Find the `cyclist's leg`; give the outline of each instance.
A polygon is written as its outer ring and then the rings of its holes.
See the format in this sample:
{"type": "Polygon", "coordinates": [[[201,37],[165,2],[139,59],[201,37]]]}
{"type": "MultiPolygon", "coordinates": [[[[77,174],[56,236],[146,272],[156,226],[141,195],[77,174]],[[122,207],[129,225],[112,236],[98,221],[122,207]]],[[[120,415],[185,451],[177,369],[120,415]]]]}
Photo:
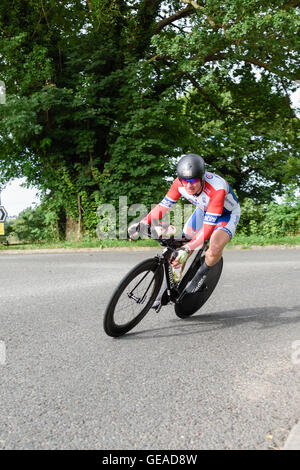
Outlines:
{"type": "Polygon", "coordinates": [[[183,235],[184,237],[192,239],[198,231],[200,231],[203,225],[204,216],[204,212],[199,208],[196,208],[196,209],[191,216],[187,221],[184,226],[183,231],[183,235]]]}
{"type": "Polygon", "coordinates": [[[215,229],[210,239],[209,247],[206,253],[205,261],[208,266],[214,266],[221,258],[225,247],[227,243],[231,240],[234,235],[240,216],[240,206],[238,206],[232,213],[225,216],[220,216],[217,221],[215,229]]]}
{"type": "MultiPolygon", "coordinates": [[[[200,231],[203,225],[204,216],[204,212],[200,208],[196,208],[196,209],[191,216],[187,221],[184,226],[182,234],[185,238],[190,239],[192,239],[198,231],[200,231]]],[[[186,262],[182,265],[181,272],[181,277],[186,264],[186,262]]],[[[191,256],[193,252],[191,252],[189,256],[191,256]]]]}
{"type": "Polygon", "coordinates": [[[210,239],[209,247],[205,255],[205,260],[206,264],[210,267],[214,266],[221,258],[225,247],[228,242],[230,242],[231,238],[227,232],[221,229],[221,226],[220,229],[214,231],[210,239]]]}
{"type": "Polygon", "coordinates": [[[209,240],[209,247],[205,255],[205,262],[201,266],[194,277],[187,286],[186,291],[189,293],[198,291],[205,281],[210,269],[219,262],[222,257],[223,251],[227,243],[230,241],[234,234],[240,215],[240,210],[239,206],[230,214],[219,217],[214,231],[209,240]]]}
{"type": "Polygon", "coordinates": [[[208,275],[212,267],[218,263],[222,257],[223,250],[226,245],[230,240],[229,234],[222,230],[218,230],[213,232],[209,241],[209,247],[205,254],[205,259],[196,273],[192,280],[187,284],[186,289],[186,293],[193,293],[198,291],[202,286],[205,282],[208,275]]]}

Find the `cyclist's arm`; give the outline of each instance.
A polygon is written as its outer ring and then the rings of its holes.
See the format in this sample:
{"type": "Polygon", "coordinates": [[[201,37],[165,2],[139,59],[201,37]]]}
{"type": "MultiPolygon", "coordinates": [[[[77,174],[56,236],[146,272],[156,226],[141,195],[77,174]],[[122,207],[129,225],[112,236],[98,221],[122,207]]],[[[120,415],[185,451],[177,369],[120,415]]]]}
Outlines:
{"type": "Polygon", "coordinates": [[[157,221],[162,219],[162,218],[166,213],[177,201],[181,196],[181,194],[178,189],[180,182],[178,178],[176,178],[170,188],[166,195],[160,203],[154,208],[148,214],[143,221],[147,222],[150,226],[153,221],[157,221]]]}
{"type": "Polygon", "coordinates": [[[214,230],[217,223],[217,219],[222,213],[224,207],[224,203],[226,194],[225,190],[221,189],[215,192],[210,201],[204,218],[203,227],[196,234],[190,242],[185,245],[188,249],[193,250],[202,246],[205,241],[209,240],[214,230]]]}

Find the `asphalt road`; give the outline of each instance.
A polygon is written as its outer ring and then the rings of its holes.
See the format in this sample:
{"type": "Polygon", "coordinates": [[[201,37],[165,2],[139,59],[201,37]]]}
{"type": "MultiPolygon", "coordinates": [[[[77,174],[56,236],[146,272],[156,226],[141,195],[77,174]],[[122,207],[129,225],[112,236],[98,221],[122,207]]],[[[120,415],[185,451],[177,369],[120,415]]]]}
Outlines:
{"type": "Polygon", "coordinates": [[[300,301],[299,290],[300,250],[227,250],[224,255],[224,269],[218,288],[200,313],[184,321],[176,317],[172,306],[165,307],[158,315],[153,311],[130,333],[118,340],[106,336],[102,328],[104,308],[116,283],[135,263],[157,252],[137,252],[0,255],[1,277],[0,356],[0,449],[191,449],[282,449],[290,431],[300,417],[300,301]]]}

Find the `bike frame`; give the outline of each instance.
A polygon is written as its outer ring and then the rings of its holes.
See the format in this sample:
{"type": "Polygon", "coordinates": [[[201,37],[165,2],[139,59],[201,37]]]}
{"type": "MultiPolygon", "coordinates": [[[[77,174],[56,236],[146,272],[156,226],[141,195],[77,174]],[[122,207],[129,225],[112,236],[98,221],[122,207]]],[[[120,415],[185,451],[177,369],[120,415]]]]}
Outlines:
{"type": "Polygon", "coordinates": [[[201,258],[204,257],[204,254],[208,247],[208,242],[204,243],[202,248],[197,251],[191,265],[179,283],[175,283],[173,279],[173,275],[172,268],[170,261],[169,262],[171,255],[177,250],[175,249],[181,246],[186,242],[184,240],[180,240],[176,241],[172,239],[173,240],[158,240],[161,245],[165,247],[161,255],[156,257],[157,259],[158,265],[157,269],[164,268],[164,276],[166,276],[168,301],[172,301],[176,303],[180,302],[185,294],[185,288],[188,282],[193,278],[203,261],[201,258]]]}

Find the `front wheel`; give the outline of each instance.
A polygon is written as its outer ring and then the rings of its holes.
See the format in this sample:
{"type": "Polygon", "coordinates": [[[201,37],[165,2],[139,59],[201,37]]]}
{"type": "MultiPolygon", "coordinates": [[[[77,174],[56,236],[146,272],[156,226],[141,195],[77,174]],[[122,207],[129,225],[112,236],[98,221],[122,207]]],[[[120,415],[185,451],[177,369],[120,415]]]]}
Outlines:
{"type": "Polygon", "coordinates": [[[183,318],[189,317],[191,315],[201,308],[211,295],[215,288],[218,282],[222,272],[223,264],[223,258],[221,258],[209,271],[206,279],[203,285],[199,291],[195,293],[185,295],[180,303],[175,304],[175,312],[178,317],[183,318]]]}
{"type": "Polygon", "coordinates": [[[123,335],[136,326],[140,322],[150,309],[159,292],[162,282],[164,273],[156,258],[151,258],[142,262],[133,268],[123,279],[115,290],[107,306],[104,316],[104,330],[108,336],[117,337],[123,335]]]}

